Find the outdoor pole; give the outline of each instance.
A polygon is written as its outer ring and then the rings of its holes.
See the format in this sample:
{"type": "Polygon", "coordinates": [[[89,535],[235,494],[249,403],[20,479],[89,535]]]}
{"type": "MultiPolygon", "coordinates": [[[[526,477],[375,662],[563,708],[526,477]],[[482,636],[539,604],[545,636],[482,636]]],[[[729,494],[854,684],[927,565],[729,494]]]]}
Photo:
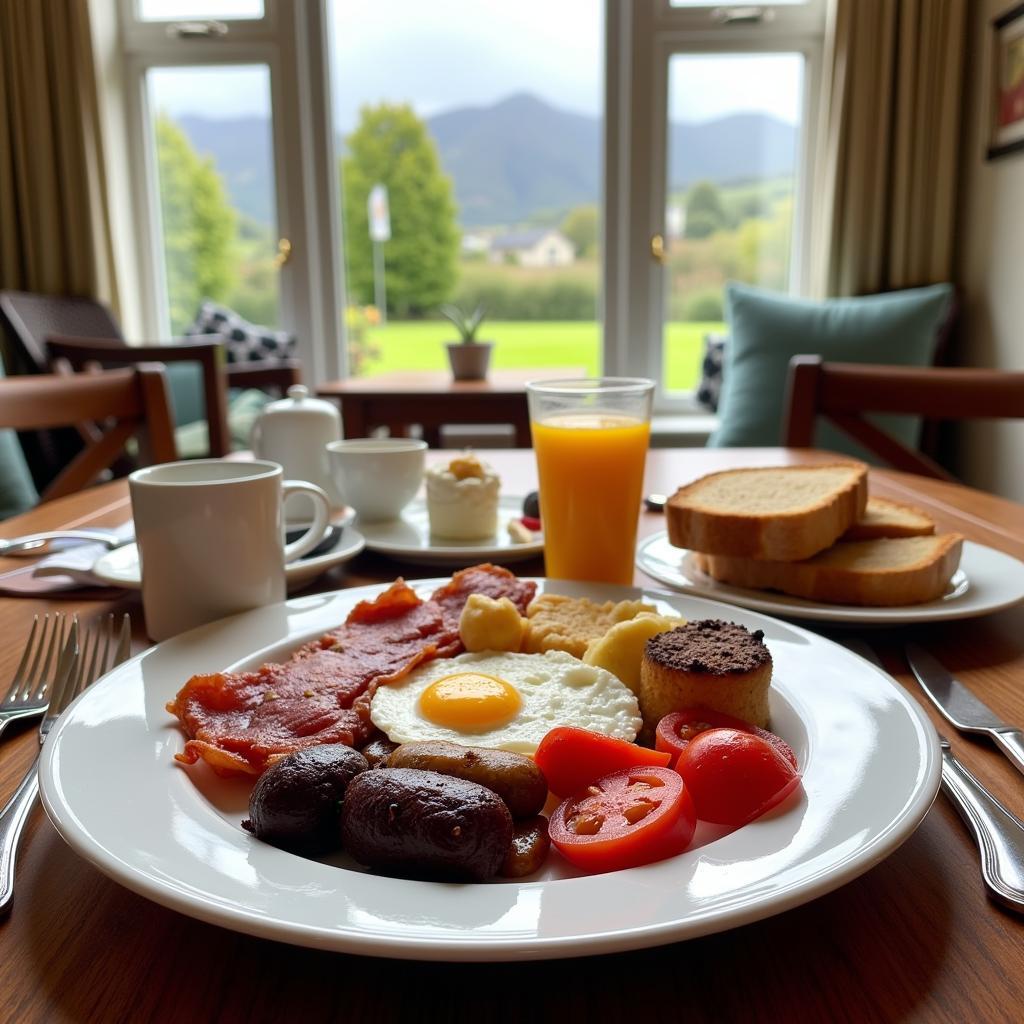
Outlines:
{"type": "Polygon", "coordinates": [[[380,325],[387,323],[386,299],[385,264],[382,244],[391,238],[390,218],[387,185],[377,182],[370,191],[367,200],[367,210],[369,235],[373,243],[374,288],[375,302],[380,318],[380,325]]]}
{"type": "Polygon", "coordinates": [[[387,325],[385,267],[383,249],[383,242],[374,240],[373,247],[374,277],[374,286],[375,302],[380,318],[380,325],[387,325]]]}

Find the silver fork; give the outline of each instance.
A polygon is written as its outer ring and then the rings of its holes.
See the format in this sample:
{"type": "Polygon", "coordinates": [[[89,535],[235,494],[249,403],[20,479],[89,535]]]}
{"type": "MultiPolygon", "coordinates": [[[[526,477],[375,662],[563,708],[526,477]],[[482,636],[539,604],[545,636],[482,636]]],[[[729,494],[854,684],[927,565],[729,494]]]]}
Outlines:
{"type": "MultiPolygon", "coordinates": [[[[79,649],[79,623],[74,621],[61,655],[50,703],[39,729],[40,749],[62,713],[83,690],[130,656],[130,618],[125,614],[115,648],[115,616],[111,614],[88,632],[79,649]]],[[[38,794],[38,754],[18,788],[0,814],[0,917],[9,912],[14,893],[14,869],[19,840],[30,810],[38,794]]]]}
{"type": "Polygon", "coordinates": [[[49,689],[53,684],[61,653],[71,627],[67,618],[61,613],[34,619],[21,659],[16,669],[8,691],[0,704],[0,735],[4,730],[8,722],[41,714],[45,711],[49,700],[49,689]]]}

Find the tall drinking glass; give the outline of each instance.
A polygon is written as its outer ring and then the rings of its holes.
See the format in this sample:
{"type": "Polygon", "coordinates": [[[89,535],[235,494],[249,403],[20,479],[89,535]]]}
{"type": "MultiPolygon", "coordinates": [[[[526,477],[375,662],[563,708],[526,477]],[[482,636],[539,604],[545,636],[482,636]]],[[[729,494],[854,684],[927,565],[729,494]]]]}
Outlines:
{"type": "Polygon", "coordinates": [[[547,572],[551,577],[630,584],[633,577],[634,552],[646,456],[649,442],[653,381],[641,378],[594,378],[529,382],[527,387],[533,444],[536,453],[547,572]]]}

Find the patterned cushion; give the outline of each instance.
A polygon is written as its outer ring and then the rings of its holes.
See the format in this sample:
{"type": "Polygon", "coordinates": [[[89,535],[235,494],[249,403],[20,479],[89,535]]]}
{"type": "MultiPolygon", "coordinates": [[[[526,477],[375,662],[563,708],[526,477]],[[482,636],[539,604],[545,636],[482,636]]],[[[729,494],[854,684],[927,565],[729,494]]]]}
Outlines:
{"type": "Polygon", "coordinates": [[[704,346],[700,379],[697,391],[697,402],[712,412],[717,412],[722,383],[722,371],[728,335],[719,333],[706,333],[703,340],[704,346]]]}
{"type": "Polygon", "coordinates": [[[289,358],[293,356],[296,343],[294,336],[287,332],[249,323],[233,310],[210,301],[203,301],[194,321],[185,332],[188,336],[218,334],[224,336],[227,359],[229,363],[289,358]]]}

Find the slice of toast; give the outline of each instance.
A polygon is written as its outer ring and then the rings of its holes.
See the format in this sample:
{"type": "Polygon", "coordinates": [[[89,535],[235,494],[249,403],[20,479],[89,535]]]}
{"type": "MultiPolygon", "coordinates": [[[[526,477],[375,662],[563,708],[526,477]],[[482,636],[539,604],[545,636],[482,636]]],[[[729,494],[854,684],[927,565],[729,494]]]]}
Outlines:
{"type": "Polygon", "coordinates": [[[935,600],[943,595],[959,564],[963,537],[957,534],[839,542],[826,551],[804,561],[785,563],[702,554],[698,556],[698,565],[704,573],[719,581],[754,589],[770,589],[824,603],[883,607],[917,604],[935,600]]]}
{"type": "Polygon", "coordinates": [[[813,466],[739,469],[712,473],[678,490],[668,501],[665,508],[669,540],[675,546],[713,554],[784,561],[807,559],[831,545],[863,515],[867,500],[867,467],[857,461],[813,466]]]}
{"type": "Polygon", "coordinates": [[[913,506],[881,497],[869,496],[864,516],[843,535],[842,540],[846,541],[930,535],[935,532],[935,523],[921,510],[913,506]]]}

